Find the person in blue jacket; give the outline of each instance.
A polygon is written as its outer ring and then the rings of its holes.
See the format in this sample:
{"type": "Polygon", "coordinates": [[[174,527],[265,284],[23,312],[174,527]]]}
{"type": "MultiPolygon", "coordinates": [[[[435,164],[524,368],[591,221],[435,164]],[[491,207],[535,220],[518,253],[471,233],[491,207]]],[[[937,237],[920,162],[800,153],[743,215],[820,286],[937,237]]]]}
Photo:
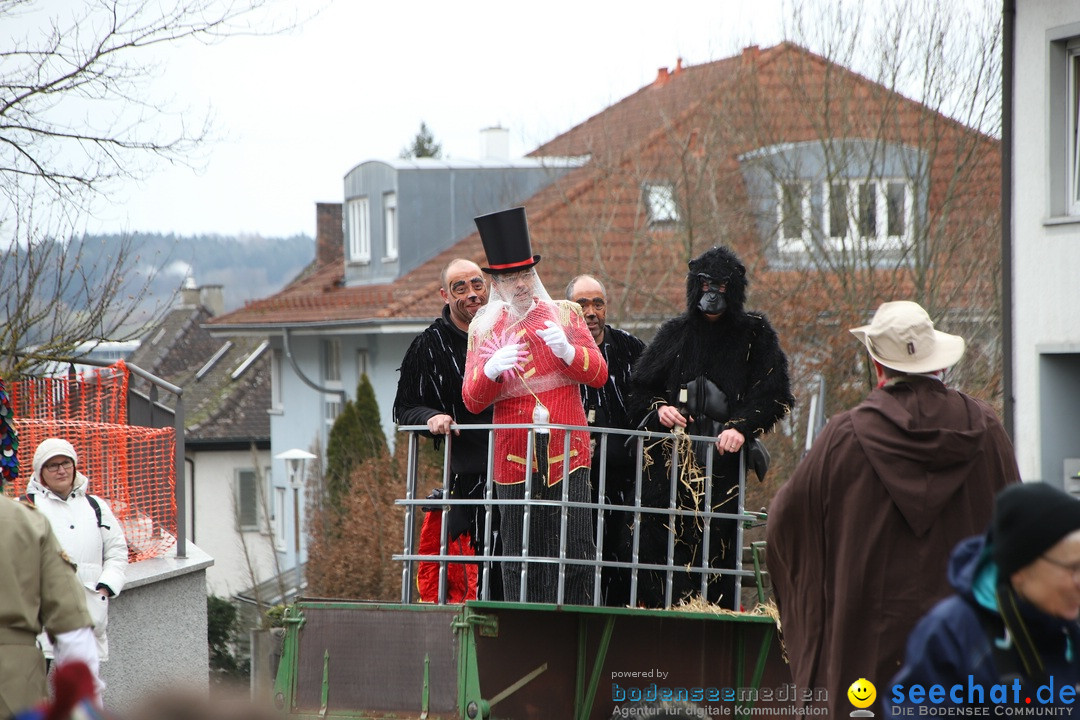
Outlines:
{"type": "Polygon", "coordinates": [[[948,573],[956,593],[937,604],[916,626],[907,643],[905,663],[888,688],[878,690],[886,705],[886,717],[907,715],[900,707],[1022,706],[1031,709],[1078,706],[1077,690],[1080,675],[1080,500],[1046,483],[1034,482],[1011,485],[997,494],[991,526],[985,535],[961,540],[952,553],[948,573]]]}

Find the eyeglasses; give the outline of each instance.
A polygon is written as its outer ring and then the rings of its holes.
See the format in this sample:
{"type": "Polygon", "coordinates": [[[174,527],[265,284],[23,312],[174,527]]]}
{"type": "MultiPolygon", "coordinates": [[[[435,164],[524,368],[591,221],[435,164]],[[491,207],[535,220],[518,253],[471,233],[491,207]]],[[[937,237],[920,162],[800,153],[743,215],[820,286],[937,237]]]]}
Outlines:
{"type": "Polygon", "coordinates": [[[1080,582],[1080,562],[1076,563],[1068,564],[1059,561],[1044,555],[1039,557],[1051,564],[1067,571],[1070,573],[1074,581],[1080,582]]]}
{"type": "Polygon", "coordinates": [[[43,469],[53,472],[65,471],[71,469],[74,465],[73,461],[69,460],[57,462],[43,465],[43,469]]]}
{"type": "Polygon", "coordinates": [[[475,277],[468,281],[460,280],[455,282],[450,285],[450,294],[454,296],[463,296],[469,294],[470,290],[477,293],[482,293],[485,289],[483,278],[475,277]]]}

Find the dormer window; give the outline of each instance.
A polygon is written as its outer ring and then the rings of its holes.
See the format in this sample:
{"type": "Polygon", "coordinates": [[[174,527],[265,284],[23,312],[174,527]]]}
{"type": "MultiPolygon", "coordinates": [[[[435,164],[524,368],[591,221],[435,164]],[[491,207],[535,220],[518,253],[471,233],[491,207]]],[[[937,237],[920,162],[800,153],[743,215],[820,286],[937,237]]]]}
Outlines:
{"type": "Polygon", "coordinates": [[[398,230],[396,213],[397,209],[396,193],[390,192],[383,195],[384,217],[384,260],[390,261],[398,259],[398,230]]]}
{"type": "Polygon", "coordinates": [[[819,185],[808,181],[785,181],[776,184],[776,200],[778,247],[780,253],[805,253],[818,244],[823,252],[857,247],[875,251],[902,249],[911,243],[911,222],[914,209],[912,184],[901,178],[878,178],[824,182],[819,185]]]}
{"type": "Polygon", "coordinates": [[[658,225],[678,223],[680,218],[675,196],[675,189],[673,184],[667,183],[645,183],[643,187],[643,197],[648,217],[648,225],[658,225]]]}
{"type": "Polygon", "coordinates": [[[371,231],[369,198],[365,197],[351,199],[347,203],[346,213],[347,223],[347,233],[349,245],[349,261],[363,263],[371,262],[371,231]]]}

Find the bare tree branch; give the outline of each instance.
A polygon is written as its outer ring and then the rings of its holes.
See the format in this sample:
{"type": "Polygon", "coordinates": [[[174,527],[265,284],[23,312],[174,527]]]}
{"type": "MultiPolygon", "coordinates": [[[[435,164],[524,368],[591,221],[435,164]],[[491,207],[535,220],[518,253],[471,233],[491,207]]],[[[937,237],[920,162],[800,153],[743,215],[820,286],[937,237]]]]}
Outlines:
{"type": "Polygon", "coordinates": [[[156,84],[162,73],[162,49],[184,43],[216,43],[233,36],[274,34],[295,28],[300,19],[283,14],[281,0],[80,0],[68,3],[43,3],[30,0],[0,0],[0,239],[0,276],[6,289],[0,302],[6,312],[6,323],[0,331],[0,370],[9,373],[27,371],[27,361],[13,359],[13,353],[32,344],[38,355],[68,355],[85,342],[132,339],[154,315],[141,317],[136,314],[151,279],[167,258],[139,258],[129,241],[109,257],[81,241],[82,229],[96,206],[109,202],[117,180],[143,179],[160,162],[198,165],[201,151],[211,139],[212,117],[207,113],[194,113],[161,97],[156,84]]]}

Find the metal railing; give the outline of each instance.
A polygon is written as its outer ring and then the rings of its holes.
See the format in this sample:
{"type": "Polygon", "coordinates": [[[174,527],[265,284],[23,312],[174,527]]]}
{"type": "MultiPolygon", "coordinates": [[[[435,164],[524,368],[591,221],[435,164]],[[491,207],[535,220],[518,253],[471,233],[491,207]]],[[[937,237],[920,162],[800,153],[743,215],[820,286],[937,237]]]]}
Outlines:
{"type": "MultiPolygon", "coordinates": [[[[650,474],[643,470],[645,455],[655,442],[676,443],[676,432],[658,432],[553,424],[545,425],[523,424],[454,424],[451,429],[488,431],[488,446],[484,499],[450,498],[451,460],[453,433],[443,436],[442,499],[431,500],[418,492],[419,444],[418,433],[428,430],[422,425],[399,426],[399,430],[409,432],[406,497],[395,502],[405,508],[404,553],[392,557],[402,563],[402,603],[413,603],[417,562],[437,562],[439,566],[438,604],[447,602],[447,575],[450,564],[478,564],[480,600],[489,600],[491,572],[501,572],[501,562],[521,563],[520,601],[526,601],[526,580],[530,567],[543,563],[558,563],[557,604],[563,604],[567,566],[582,565],[592,568],[593,581],[592,606],[601,606],[601,569],[622,567],[630,572],[630,608],[638,605],[639,573],[646,570],[664,573],[664,608],[673,605],[673,585],[677,572],[698,575],[700,597],[707,597],[708,585],[722,575],[734,576],[734,597],[720,600],[726,608],[739,610],[742,579],[755,577],[755,571],[743,569],[742,555],[744,527],[759,517],[745,512],[746,445],[739,453],[737,508],[734,512],[714,512],[712,472],[716,452],[710,451],[700,477],[704,480],[701,507],[680,507],[680,453],[672,451],[665,454],[670,458],[668,470],[669,498],[666,508],[642,505],[642,486],[650,481],[650,474]],[[554,429],[565,430],[563,457],[570,457],[571,431],[588,432],[594,440],[598,465],[597,503],[569,501],[569,464],[564,462],[560,500],[540,500],[533,498],[532,487],[537,434],[554,429]],[[415,547],[417,507],[437,505],[444,510],[454,505],[483,506],[483,552],[474,556],[448,555],[448,523],[441,524],[439,554],[418,554],[415,547]],[[528,430],[524,500],[496,498],[494,478],[495,433],[511,430],[528,430]],[[609,442],[629,443],[632,437],[636,460],[632,504],[612,504],[605,500],[608,471],[607,450],[609,442]],[[557,558],[530,554],[528,533],[530,510],[540,506],[559,507],[559,548],[557,558]],[[492,554],[493,508],[510,505],[523,507],[523,531],[521,555],[492,554]],[[570,508],[587,508],[593,512],[596,547],[593,559],[567,558],[567,515],[570,508]],[[604,560],[605,523],[607,511],[631,513],[633,517],[630,557],[604,560]],[[713,519],[734,520],[736,527],[735,561],[733,570],[709,566],[713,519]],[[648,514],[665,518],[667,537],[666,562],[644,562],[640,559],[642,518],[648,514]],[[675,545],[679,539],[676,520],[684,517],[701,524],[700,565],[675,564],[675,545]]],[[[682,435],[691,441],[714,444],[715,436],[682,435]]]]}

